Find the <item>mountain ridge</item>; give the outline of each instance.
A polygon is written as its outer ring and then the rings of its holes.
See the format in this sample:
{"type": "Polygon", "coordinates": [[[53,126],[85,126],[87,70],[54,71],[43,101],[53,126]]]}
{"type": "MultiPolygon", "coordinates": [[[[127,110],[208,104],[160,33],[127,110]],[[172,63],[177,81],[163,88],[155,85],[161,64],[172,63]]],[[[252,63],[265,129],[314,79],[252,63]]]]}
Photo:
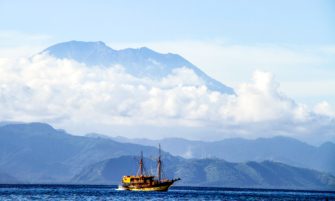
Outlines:
{"type": "Polygon", "coordinates": [[[310,168],[335,174],[335,163],[333,159],[335,158],[335,144],[331,142],[326,142],[318,147],[304,143],[296,139],[282,136],[276,136],[269,138],[246,139],[240,138],[233,138],[210,142],[189,140],[181,138],[167,138],[159,140],[139,139],[131,139],[123,137],[111,137],[113,140],[121,142],[135,143],[145,145],[161,144],[164,148],[167,151],[173,155],[189,158],[202,158],[215,157],[232,162],[238,162],[272,160],[295,166],[310,168]]]}
{"type": "Polygon", "coordinates": [[[0,184],[13,184],[24,183],[13,176],[9,174],[2,172],[0,172],[0,184]]]}
{"type": "MultiPolygon", "coordinates": [[[[0,126],[0,162],[1,172],[15,176],[12,180],[22,183],[68,183],[101,184],[112,181],[116,182],[125,174],[132,174],[136,168],[136,157],[142,150],[149,161],[149,168],[154,166],[155,161],[151,158],[159,153],[156,147],[114,141],[100,136],[96,137],[74,136],[61,129],[55,129],[50,125],[42,123],[21,123],[17,124],[9,124],[0,126]],[[113,176],[112,180],[108,177],[103,179],[106,175],[113,176]],[[125,159],[129,163],[122,165],[125,159]],[[104,167],[114,167],[110,169],[104,167]]],[[[199,186],[223,186],[219,178],[224,178],[226,183],[231,187],[239,186],[243,184],[247,187],[277,187],[294,188],[301,184],[305,188],[317,188],[316,185],[332,186],[335,178],[329,174],[303,168],[295,167],[273,161],[267,162],[254,162],[235,163],[216,158],[186,159],[169,154],[163,145],[162,159],[167,175],[184,178],[181,184],[188,185],[195,184],[199,186]],[[279,177],[291,175],[287,183],[279,177]],[[272,182],[271,178],[275,178],[272,182]]],[[[325,150],[332,153],[332,143],[323,145],[325,150]]],[[[12,177],[6,177],[8,181],[12,177]]]]}
{"type": "Polygon", "coordinates": [[[148,77],[152,79],[160,79],[172,73],[174,69],[180,68],[184,67],[193,71],[197,76],[203,80],[208,89],[221,92],[222,93],[233,94],[235,93],[233,89],[212,78],[206,74],[196,66],[179,55],[170,53],[162,54],[154,51],[146,47],[136,48],[128,48],[119,50],[115,50],[109,47],[104,43],[100,41],[96,42],[86,42],[73,40],[73,41],[64,42],[53,45],[40,52],[39,54],[45,53],[60,59],[72,59],[78,62],[87,64],[89,66],[100,66],[109,67],[115,65],[122,65],[125,69],[127,73],[137,77],[148,77]]]}
{"type": "MultiPolygon", "coordinates": [[[[176,185],[199,186],[228,187],[261,188],[276,188],[299,189],[333,189],[335,186],[335,177],[329,174],[321,173],[317,171],[308,169],[295,167],[280,163],[270,161],[239,163],[233,163],[218,159],[183,159],[178,161],[162,159],[165,165],[165,176],[169,178],[183,178],[176,185]]],[[[105,184],[118,184],[123,175],[136,174],[137,165],[132,156],[122,156],[122,157],[105,160],[87,167],[72,179],[74,183],[105,184]]],[[[144,164],[152,168],[155,164],[155,161],[144,157],[144,164]]]]}
{"type": "Polygon", "coordinates": [[[127,143],[121,143],[108,139],[96,139],[80,136],[71,135],[60,129],[53,129],[50,125],[41,123],[9,124],[0,127],[0,165],[1,169],[9,174],[14,175],[20,180],[32,183],[36,182],[49,183],[59,183],[66,182],[78,171],[83,167],[92,163],[113,157],[116,157],[129,154],[137,154],[142,150],[152,155],[158,152],[158,148],[127,143]]]}

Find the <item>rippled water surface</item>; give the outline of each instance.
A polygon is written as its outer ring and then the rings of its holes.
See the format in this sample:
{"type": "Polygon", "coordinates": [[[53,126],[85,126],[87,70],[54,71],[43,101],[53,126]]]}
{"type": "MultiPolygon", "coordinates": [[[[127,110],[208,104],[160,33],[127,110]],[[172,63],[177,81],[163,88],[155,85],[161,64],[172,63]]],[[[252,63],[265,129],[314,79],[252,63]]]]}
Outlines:
{"type": "Polygon", "coordinates": [[[117,186],[98,186],[76,185],[0,185],[0,200],[135,200],[214,200],[239,201],[243,200],[252,201],[277,201],[281,200],[296,201],[335,201],[335,191],[295,191],[279,190],[245,189],[220,188],[186,187],[173,187],[167,192],[139,192],[119,191],[115,190],[117,186]]]}

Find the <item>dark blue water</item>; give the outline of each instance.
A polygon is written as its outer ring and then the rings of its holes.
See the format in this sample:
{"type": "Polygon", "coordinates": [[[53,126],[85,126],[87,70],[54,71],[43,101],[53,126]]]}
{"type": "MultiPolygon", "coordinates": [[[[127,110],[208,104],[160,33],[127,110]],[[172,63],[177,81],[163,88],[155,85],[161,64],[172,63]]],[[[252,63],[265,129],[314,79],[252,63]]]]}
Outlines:
{"type": "Polygon", "coordinates": [[[0,185],[0,200],[81,200],[153,200],[210,200],[237,201],[241,201],[245,200],[250,201],[280,201],[284,200],[291,201],[335,201],[335,191],[297,191],[279,190],[245,189],[218,188],[188,187],[173,187],[167,192],[139,192],[119,191],[115,190],[116,186],[98,186],[76,185],[0,185]]]}

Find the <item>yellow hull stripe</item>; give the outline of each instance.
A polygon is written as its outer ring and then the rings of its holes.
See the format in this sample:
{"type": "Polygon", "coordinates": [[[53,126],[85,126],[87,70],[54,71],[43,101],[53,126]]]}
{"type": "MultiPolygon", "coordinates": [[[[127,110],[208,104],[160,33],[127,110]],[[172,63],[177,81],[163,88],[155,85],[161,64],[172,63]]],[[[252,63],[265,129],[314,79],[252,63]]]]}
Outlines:
{"type": "Polygon", "coordinates": [[[165,186],[151,187],[135,188],[129,188],[129,190],[134,191],[167,191],[170,186],[171,185],[167,185],[165,186]]]}

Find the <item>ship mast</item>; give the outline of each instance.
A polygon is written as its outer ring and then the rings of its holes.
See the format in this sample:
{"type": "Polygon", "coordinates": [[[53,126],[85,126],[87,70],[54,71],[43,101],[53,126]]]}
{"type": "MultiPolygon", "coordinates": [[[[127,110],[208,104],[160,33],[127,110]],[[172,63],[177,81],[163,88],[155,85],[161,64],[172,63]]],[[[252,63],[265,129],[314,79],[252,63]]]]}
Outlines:
{"type": "Polygon", "coordinates": [[[140,176],[143,176],[143,153],[141,150],[140,164],[139,170],[140,174],[140,176]]]}
{"type": "Polygon", "coordinates": [[[159,143],[159,154],[157,162],[157,175],[159,182],[161,179],[161,147],[159,143]]]}

